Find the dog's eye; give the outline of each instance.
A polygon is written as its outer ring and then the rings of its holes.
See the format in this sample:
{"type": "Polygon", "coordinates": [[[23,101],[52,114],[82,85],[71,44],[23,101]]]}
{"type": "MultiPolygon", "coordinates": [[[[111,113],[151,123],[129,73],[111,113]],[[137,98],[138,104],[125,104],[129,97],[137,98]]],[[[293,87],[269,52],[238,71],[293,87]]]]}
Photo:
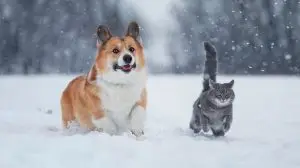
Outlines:
{"type": "Polygon", "coordinates": [[[112,52],[116,54],[120,52],[119,50],[115,48],[115,50],[114,48],[112,52]]]}
{"type": "Polygon", "coordinates": [[[132,47],[130,47],[129,50],[130,52],[134,52],[136,50],[132,47]]]}

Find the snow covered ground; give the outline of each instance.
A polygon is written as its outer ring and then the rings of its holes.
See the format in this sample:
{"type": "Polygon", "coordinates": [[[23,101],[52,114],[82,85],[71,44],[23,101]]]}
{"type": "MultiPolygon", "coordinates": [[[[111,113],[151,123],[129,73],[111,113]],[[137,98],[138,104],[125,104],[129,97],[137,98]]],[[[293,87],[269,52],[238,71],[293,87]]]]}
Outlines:
{"type": "Polygon", "coordinates": [[[300,82],[299,78],[286,77],[219,77],[219,81],[228,81],[232,78],[235,78],[236,101],[234,107],[234,119],[232,128],[224,138],[215,139],[208,136],[193,137],[188,127],[193,102],[200,92],[202,76],[151,76],[148,83],[149,93],[149,105],[146,132],[147,139],[143,141],[137,141],[126,136],[111,136],[93,133],[84,135],[78,134],[71,136],[64,135],[54,128],[60,128],[60,119],[59,100],[61,91],[73,76],[64,76],[0,77],[0,168],[97,168],[101,167],[110,168],[184,168],[236,168],[300,168],[300,113],[299,108],[300,82]]]}

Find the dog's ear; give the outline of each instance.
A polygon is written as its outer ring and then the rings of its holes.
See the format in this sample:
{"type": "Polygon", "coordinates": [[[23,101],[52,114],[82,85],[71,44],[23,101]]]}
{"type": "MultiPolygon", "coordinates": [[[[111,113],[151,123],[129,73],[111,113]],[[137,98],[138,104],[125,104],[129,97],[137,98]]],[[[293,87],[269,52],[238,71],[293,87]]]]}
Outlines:
{"type": "Polygon", "coordinates": [[[97,35],[98,41],[101,41],[102,43],[106,41],[112,37],[112,35],[108,27],[104,25],[99,25],[97,28],[97,35]]]}
{"type": "Polygon", "coordinates": [[[130,36],[134,38],[134,39],[138,39],[140,35],[140,28],[137,22],[133,21],[131,23],[130,21],[127,31],[126,36],[130,36]]]}

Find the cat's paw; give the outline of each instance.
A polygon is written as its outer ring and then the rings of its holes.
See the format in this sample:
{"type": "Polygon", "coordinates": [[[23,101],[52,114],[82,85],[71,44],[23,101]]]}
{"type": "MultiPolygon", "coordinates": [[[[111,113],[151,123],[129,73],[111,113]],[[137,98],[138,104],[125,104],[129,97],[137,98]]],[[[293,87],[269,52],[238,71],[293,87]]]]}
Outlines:
{"type": "Polygon", "coordinates": [[[193,129],[194,134],[196,134],[200,133],[201,129],[193,129]]]}
{"type": "Polygon", "coordinates": [[[201,126],[203,130],[205,133],[209,131],[208,122],[208,118],[204,116],[202,118],[201,126]]]}
{"type": "Polygon", "coordinates": [[[224,132],[228,132],[231,126],[231,124],[229,123],[225,123],[224,126],[224,132]]]}
{"type": "Polygon", "coordinates": [[[190,123],[189,126],[190,129],[193,130],[194,133],[196,134],[200,132],[201,130],[201,126],[200,128],[197,124],[193,123],[190,123]]]}
{"type": "Polygon", "coordinates": [[[224,126],[223,124],[224,132],[226,132],[230,129],[231,125],[231,122],[229,118],[230,117],[226,117],[224,120],[224,126]]]}
{"type": "Polygon", "coordinates": [[[224,136],[225,134],[224,130],[216,130],[212,129],[213,135],[216,137],[224,136]]]}
{"type": "Polygon", "coordinates": [[[209,131],[208,125],[207,124],[203,124],[202,127],[202,128],[205,133],[209,131]]]}

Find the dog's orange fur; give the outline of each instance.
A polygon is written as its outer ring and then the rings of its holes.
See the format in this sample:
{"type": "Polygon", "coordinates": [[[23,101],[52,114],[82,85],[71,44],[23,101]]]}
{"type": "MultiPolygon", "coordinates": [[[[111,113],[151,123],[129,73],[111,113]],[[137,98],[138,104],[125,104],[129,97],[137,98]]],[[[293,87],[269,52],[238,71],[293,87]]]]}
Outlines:
{"type": "MultiPolygon", "coordinates": [[[[78,121],[81,127],[91,130],[96,129],[92,122],[92,118],[99,119],[105,116],[104,112],[101,105],[101,99],[100,93],[102,88],[96,84],[96,80],[97,76],[107,72],[107,63],[108,59],[115,60],[118,58],[118,55],[111,52],[114,48],[118,48],[120,50],[128,49],[130,47],[134,47],[135,51],[134,56],[139,57],[138,60],[139,68],[143,68],[145,65],[145,58],[143,52],[143,46],[131,36],[125,36],[124,38],[118,37],[112,37],[102,45],[97,43],[97,52],[96,56],[95,61],[91,69],[87,75],[79,76],[69,82],[69,83],[63,92],[60,102],[61,104],[62,117],[63,127],[68,128],[69,122],[76,120],[78,121]]],[[[141,106],[146,110],[147,102],[147,92],[145,87],[141,94],[141,98],[135,103],[141,106]]]]}

